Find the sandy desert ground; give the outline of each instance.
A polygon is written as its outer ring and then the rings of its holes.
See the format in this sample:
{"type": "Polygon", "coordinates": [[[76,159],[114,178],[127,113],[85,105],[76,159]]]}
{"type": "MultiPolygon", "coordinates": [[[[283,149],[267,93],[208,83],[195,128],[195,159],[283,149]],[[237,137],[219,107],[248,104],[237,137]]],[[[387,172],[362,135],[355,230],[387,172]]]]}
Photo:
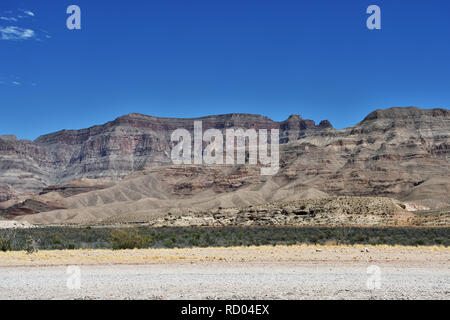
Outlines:
{"type": "Polygon", "coordinates": [[[106,250],[44,251],[28,255],[23,252],[0,253],[0,299],[7,299],[450,299],[450,249],[442,247],[336,246],[305,246],[172,249],[155,249],[112,251],[106,250]],[[74,279],[79,279],[79,289],[75,284],[74,279]]]}

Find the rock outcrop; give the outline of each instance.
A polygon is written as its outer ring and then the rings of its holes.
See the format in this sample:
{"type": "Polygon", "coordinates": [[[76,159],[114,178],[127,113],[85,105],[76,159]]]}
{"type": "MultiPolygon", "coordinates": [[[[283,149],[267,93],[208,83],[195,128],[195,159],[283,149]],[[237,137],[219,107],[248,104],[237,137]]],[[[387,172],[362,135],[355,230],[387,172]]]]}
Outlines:
{"type": "Polygon", "coordinates": [[[228,128],[261,129],[280,128],[280,142],[286,143],[331,127],[329,123],[316,126],[313,120],[304,120],[299,116],[292,116],[284,122],[277,122],[259,115],[245,114],[231,114],[190,119],[181,119],[161,118],[132,113],[105,124],[81,130],[65,130],[41,136],[34,141],[19,140],[14,136],[0,136],[0,183],[8,185],[20,192],[39,192],[45,187],[52,185],[60,185],[82,177],[95,178],[105,177],[119,178],[145,167],[171,163],[170,152],[173,144],[170,140],[171,133],[178,128],[184,128],[193,132],[194,120],[202,120],[203,130],[214,128],[224,130],[228,128]]]}
{"type": "Polygon", "coordinates": [[[3,202],[8,200],[18,195],[17,194],[9,185],[1,185],[0,183],[0,202],[3,202]]]}
{"type": "Polygon", "coordinates": [[[260,115],[233,114],[192,119],[167,119],[135,114],[124,116],[103,125],[80,130],[61,131],[40,137],[34,141],[18,140],[13,136],[0,136],[0,202],[21,195],[18,199],[0,203],[3,216],[23,218],[22,214],[29,214],[31,223],[73,223],[96,222],[147,221],[149,217],[160,216],[176,209],[208,210],[212,208],[244,206],[274,201],[290,201],[328,196],[378,196],[394,198],[418,207],[441,208],[450,207],[450,109],[422,109],[411,107],[376,110],[355,126],[339,130],[333,128],[327,120],[317,125],[312,121],[293,115],[283,122],[276,122],[260,115]],[[231,128],[280,129],[280,171],[274,176],[261,176],[259,168],[254,166],[220,166],[172,165],[170,158],[170,134],[175,129],[184,128],[192,131],[194,120],[202,120],[203,129],[216,128],[220,130],[231,128]],[[46,205],[27,202],[28,198],[46,205]],[[26,193],[35,193],[27,198],[26,193]]]}
{"type": "Polygon", "coordinates": [[[0,210],[0,213],[2,217],[10,219],[25,215],[30,215],[43,212],[49,212],[49,211],[65,209],[64,207],[57,203],[46,203],[38,201],[32,199],[28,199],[23,202],[16,204],[10,207],[5,210],[0,210]]]}
{"type": "Polygon", "coordinates": [[[358,124],[352,127],[340,130],[327,130],[318,132],[285,146],[283,159],[285,164],[281,174],[302,184],[314,185],[314,187],[329,194],[340,195],[388,196],[402,198],[418,189],[422,193],[433,190],[429,200],[436,206],[436,199],[444,205],[449,205],[450,199],[447,192],[450,184],[450,155],[449,151],[450,135],[450,111],[443,109],[432,109],[428,110],[410,107],[411,108],[395,108],[374,111],[358,124]]]}

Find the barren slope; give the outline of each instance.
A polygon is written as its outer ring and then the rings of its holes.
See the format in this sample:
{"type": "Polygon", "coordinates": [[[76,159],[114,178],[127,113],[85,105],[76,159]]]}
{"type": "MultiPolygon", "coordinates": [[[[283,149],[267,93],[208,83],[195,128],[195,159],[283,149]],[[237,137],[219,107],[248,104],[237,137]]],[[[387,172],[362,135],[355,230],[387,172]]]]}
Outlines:
{"type": "Polygon", "coordinates": [[[259,166],[175,166],[169,164],[167,138],[176,126],[188,126],[192,119],[162,119],[141,115],[129,115],[107,124],[79,131],[61,132],[39,138],[36,142],[16,141],[12,137],[0,138],[0,175],[4,199],[12,197],[9,201],[0,203],[0,215],[38,223],[86,223],[118,221],[147,221],[155,217],[185,211],[198,212],[220,207],[242,207],[270,202],[322,198],[328,196],[380,196],[393,198],[406,202],[410,208],[444,208],[450,206],[450,111],[445,109],[421,109],[412,107],[377,110],[353,127],[337,130],[325,123],[318,125],[295,116],[281,123],[274,122],[267,118],[251,115],[232,115],[203,118],[207,127],[225,128],[239,126],[256,127],[272,126],[282,128],[280,151],[280,170],[275,176],[261,176],[259,166]],[[18,172],[14,152],[20,147],[22,165],[27,158],[27,152],[36,152],[35,156],[47,156],[65,158],[57,162],[44,162],[45,166],[35,165],[50,172],[39,182],[46,188],[40,187],[41,195],[17,195],[10,185],[37,188],[35,178],[14,180],[18,172]],[[159,148],[153,143],[137,143],[136,135],[130,134],[134,130],[141,135],[150,130],[167,140],[159,148]],[[56,186],[48,165],[61,176],[81,178],[93,175],[97,178],[90,180],[78,180],[56,186]],[[99,166],[95,170],[79,171],[80,165],[88,169],[86,161],[99,166]],[[100,135],[108,141],[108,151],[97,144],[100,135]],[[118,163],[134,163],[133,167],[118,167],[118,163]],[[74,154],[72,148],[82,148],[74,154]],[[46,152],[39,152],[44,144],[46,152]],[[113,179],[104,181],[103,176],[113,179]],[[109,163],[107,169],[102,162],[109,163]]]}

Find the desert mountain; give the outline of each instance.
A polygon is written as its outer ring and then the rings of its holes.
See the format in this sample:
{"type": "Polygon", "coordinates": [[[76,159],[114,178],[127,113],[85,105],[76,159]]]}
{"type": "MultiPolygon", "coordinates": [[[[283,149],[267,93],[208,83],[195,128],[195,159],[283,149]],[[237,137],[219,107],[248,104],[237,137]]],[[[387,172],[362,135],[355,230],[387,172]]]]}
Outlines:
{"type": "Polygon", "coordinates": [[[102,125],[80,130],[64,130],[39,137],[35,141],[19,140],[14,136],[0,136],[0,186],[4,189],[8,186],[19,193],[30,192],[38,192],[47,186],[67,183],[74,179],[107,177],[116,179],[146,167],[171,164],[170,152],[173,145],[170,139],[171,133],[178,128],[182,128],[192,131],[195,120],[201,120],[204,130],[212,128],[223,130],[230,128],[246,128],[263,129],[280,128],[280,143],[286,143],[332,127],[328,121],[324,121],[317,125],[311,120],[304,120],[299,116],[294,115],[282,122],[276,122],[264,116],[247,114],[231,114],[191,119],[179,119],[161,118],[138,114],[129,114],[102,125]]]}
{"type": "Polygon", "coordinates": [[[211,128],[222,130],[230,128],[280,129],[280,170],[275,176],[261,176],[258,167],[246,165],[236,166],[172,165],[170,158],[170,133],[177,128],[193,129],[193,119],[175,119],[159,118],[138,114],[130,114],[103,125],[81,130],[62,131],[42,136],[34,141],[17,140],[14,136],[0,136],[0,202],[0,214],[4,217],[30,221],[36,223],[76,223],[144,221],[155,217],[189,211],[202,211],[220,207],[242,207],[278,201],[297,201],[301,199],[317,199],[329,196],[375,196],[390,197],[424,207],[439,208],[450,206],[450,111],[446,109],[422,109],[411,107],[376,110],[355,126],[339,130],[333,128],[327,120],[318,124],[295,115],[280,123],[259,115],[233,114],[201,118],[204,130],[211,128]]]}

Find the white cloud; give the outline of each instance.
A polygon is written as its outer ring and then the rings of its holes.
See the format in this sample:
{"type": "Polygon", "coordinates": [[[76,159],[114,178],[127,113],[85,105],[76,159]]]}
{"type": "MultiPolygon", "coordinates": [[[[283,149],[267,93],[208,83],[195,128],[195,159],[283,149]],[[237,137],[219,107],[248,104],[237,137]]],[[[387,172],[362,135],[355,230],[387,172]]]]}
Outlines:
{"type": "Polygon", "coordinates": [[[6,85],[18,87],[16,86],[22,86],[22,82],[16,81],[7,81],[1,80],[0,83],[0,85],[6,85]]]}
{"type": "MultiPolygon", "coordinates": [[[[33,39],[41,42],[40,38],[45,35],[39,35],[32,29],[27,26],[22,25],[22,19],[29,17],[34,17],[37,15],[35,13],[29,10],[22,9],[18,9],[13,11],[4,11],[2,16],[0,16],[0,23],[3,21],[9,22],[13,25],[5,26],[0,25],[0,40],[11,40],[16,41],[33,39]]],[[[49,39],[50,35],[45,38],[49,39]]]]}
{"type": "Polygon", "coordinates": [[[17,14],[13,16],[13,11],[8,11],[2,13],[9,15],[7,16],[0,16],[0,21],[14,22],[18,22],[21,18],[22,19],[29,17],[35,17],[35,13],[31,11],[27,10],[19,9],[17,11],[26,15],[18,14],[17,14]]]}
{"type": "Polygon", "coordinates": [[[35,82],[24,79],[16,75],[1,75],[0,73],[0,86],[19,87],[36,87],[38,84],[35,82]]]}
{"type": "Polygon", "coordinates": [[[1,27],[0,25],[0,40],[26,40],[30,39],[35,38],[35,31],[31,29],[29,29],[13,26],[1,27]]]}
{"type": "Polygon", "coordinates": [[[18,20],[17,18],[13,17],[0,17],[0,20],[11,22],[17,22],[18,20]]]}

